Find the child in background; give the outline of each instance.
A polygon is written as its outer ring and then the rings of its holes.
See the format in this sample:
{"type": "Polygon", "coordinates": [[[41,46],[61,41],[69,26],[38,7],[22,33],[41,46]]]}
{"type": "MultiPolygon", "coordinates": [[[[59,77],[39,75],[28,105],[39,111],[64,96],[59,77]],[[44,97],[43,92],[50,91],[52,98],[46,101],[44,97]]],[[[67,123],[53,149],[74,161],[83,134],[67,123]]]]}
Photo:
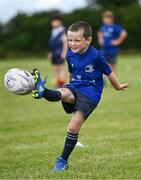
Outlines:
{"type": "Polygon", "coordinates": [[[49,41],[49,46],[50,52],[48,53],[48,57],[51,61],[53,69],[53,72],[55,77],[55,81],[56,87],[62,87],[64,84],[66,79],[65,74],[65,64],[64,66],[66,54],[68,47],[67,43],[67,39],[66,35],[65,28],[62,23],[62,16],[58,15],[54,15],[52,18],[51,23],[52,29],[49,41]]]}
{"type": "Polygon", "coordinates": [[[101,50],[111,66],[112,69],[115,74],[116,72],[116,70],[117,56],[119,52],[119,47],[125,39],[127,35],[127,32],[119,25],[114,23],[114,17],[112,12],[110,11],[105,11],[102,16],[103,24],[100,28],[98,32],[98,40],[100,47],[101,45],[101,50]]]}
{"type": "MultiPolygon", "coordinates": [[[[100,100],[103,89],[103,74],[105,74],[113,86],[117,90],[125,90],[130,85],[127,83],[121,84],[118,80],[115,75],[112,71],[107,61],[101,52],[100,52],[90,45],[92,40],[92,30],[90,25],[85,22],[80,21],[72,24],[68,29],[67,34],[68,44],[70,49],[68,51],[66,57],[68,65],[68,69],[69,73],[70,83],[61,88],[54,90],[45,87],[45,81],[42,81],[40,75],[39,70],[35,69],[32,72],[32,74],[36,83],[35,85],[35,89],[32,93],[32,96],[37,99],[44,98],[49,101],[54,102],[61,101],[64,109],[68,114],[73,113],[71,120],[67,128],[67,134],[63,150],[61,154],[58,158],[54,166],[54,171],[57,172],[62,171],[68,168],[68,159],[74,148],[78,140],[78,135],[81,128],[84,123],[97,106],[100,100]]],[[[89,137],[89,131],[88,134],[89,137]]]]}

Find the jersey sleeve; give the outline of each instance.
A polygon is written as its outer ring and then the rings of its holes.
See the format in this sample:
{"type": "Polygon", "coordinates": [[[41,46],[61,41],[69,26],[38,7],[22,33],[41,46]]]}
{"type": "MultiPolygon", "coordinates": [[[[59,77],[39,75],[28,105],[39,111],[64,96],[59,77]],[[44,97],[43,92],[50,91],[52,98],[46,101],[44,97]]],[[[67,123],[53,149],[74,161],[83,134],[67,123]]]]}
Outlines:
{"type": "Polygon", "coordinates": [[[69,73],[72,73],[72,67],[70,63],[69,56],[69,52],[67,52],[66,57],[67,62],[68,66],[68,69],[69,73]]]}
{"type": "Polygon", "coordinates": [[[116,31],[119,35],[123,30],[123,29],[120,25],[116,25],[115,28],[116,31]]]}
{"type": "Polygon", "coordinates": [[[109,64],[108,63],[108,62],[102,53],[99,53],[98,58],[98,65],[101,70],[103,74],[107,75],[111,75],[110,74],[112,71],[109,64]]]}

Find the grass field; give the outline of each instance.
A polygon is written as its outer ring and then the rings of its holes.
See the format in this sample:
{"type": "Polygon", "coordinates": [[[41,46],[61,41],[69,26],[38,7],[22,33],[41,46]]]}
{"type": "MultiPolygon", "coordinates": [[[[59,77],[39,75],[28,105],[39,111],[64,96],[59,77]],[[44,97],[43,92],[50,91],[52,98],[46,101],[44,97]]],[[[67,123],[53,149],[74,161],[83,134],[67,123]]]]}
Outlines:
{"type": "MultiPolygon", "coordinates": [[[[52,79],[52,75],[49,63],[44,59],[11,59],[3,61],[0,61],[0,179],[51,179],[93,179],[97,178],[102,179],[108,178],[125,179],[141,179],[141,56],[137,56],[119,56],[118,73],[118,77],[123,82],[130,82],[131,86],[128,91],[122,92],[116,92],[109,84],[104,90],[101,102],[96,110],[92,114],[83,127],[80,133],[80,141],[84,144],[84,148],[78,147],[76,148],[71,156],[69,163],[70,167],[68,171],[61,173],[53,173],[52,168],[57,156],[61,153],[66,133],[66,128],[71,116],[64,113],[60,103],[50,103],[44,100],[33,100],[30,95],[24,96],[19,96],[13,95],[4,88],[3,81],[3,77],[6,70],[13,67],[20,67],[30,70],[36,67],[40,69],[43,76],[47,73],[49,74],[48,80],[52,79]]],[[[51,87],[50,81],[47,86],[51,87]]]]}

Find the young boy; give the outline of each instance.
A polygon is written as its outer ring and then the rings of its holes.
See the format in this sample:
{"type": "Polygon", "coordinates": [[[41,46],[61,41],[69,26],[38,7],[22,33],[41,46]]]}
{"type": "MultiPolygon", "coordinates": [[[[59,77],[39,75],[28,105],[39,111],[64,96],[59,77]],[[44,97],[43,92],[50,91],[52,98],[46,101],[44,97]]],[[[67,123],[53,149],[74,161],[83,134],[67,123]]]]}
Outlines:
{"type": "Polygon", "coordinates": [[[54,166],[54,171],[60,171],[64,170],[68,168],[68,159],[76,144],[78,139],[78,135],[82,125],[88,117],[93,111],[99,103],[101,95],[103,88],[103,74],[107,75],[108,78],[116,90],[124,90],[129,87],[128,83],[120,84],[107,62],[103,55],[93,47],[90,46],[92,39],[92,30],[89,24],[85,22],[80,21],[72,24],[68,29],[67,36],[70,49],[68,51],[66,57],[68,64],[69,75],[70,79],[70,83],[66,85],[62,88],[55,90],[51,90],[45,87],[45,81],[42,81],[40,77],[39,70],[35,69],[31,72],[36,82],[35,89],[32,94],[35,99],[44,98],[49,101],[61,101],[65,111],[68,113],[73,113],[73,115],[67,129],[67,135],[63,151],[61,155],[57,160],[54,166]]]}
{"type": "Polygon", "coordinates": [[[64,85],[66,77],[65,76],[65,65],[64,65],[66,54],[68,47],[67,42],[67,38],[65,30],[65,28],[62,23],[62,16],[56,14],[56,15],[53,16],[51,22],[52,29],[49,41],[49,45],[50,51],[48,54],[48,58],[52,60],[51,61],[55,78],[56,83],[55,81],[57,87],[62,87],[64,85]]]}
{"type": "Polygon", "coordinates": [[[111,66],[113,72],[116,73],[116,68],[117,56],[119,51],[119,47],[122,43],[126,37],[127,36],[127,32],[120,26],[119,25],[114,23],[114,17],[112,12],[110,11],[105,11],[102,16],[103,24],[100,28],[98,32],[98,40],[100,47],[101,45],[101,50],[111,66]]]}

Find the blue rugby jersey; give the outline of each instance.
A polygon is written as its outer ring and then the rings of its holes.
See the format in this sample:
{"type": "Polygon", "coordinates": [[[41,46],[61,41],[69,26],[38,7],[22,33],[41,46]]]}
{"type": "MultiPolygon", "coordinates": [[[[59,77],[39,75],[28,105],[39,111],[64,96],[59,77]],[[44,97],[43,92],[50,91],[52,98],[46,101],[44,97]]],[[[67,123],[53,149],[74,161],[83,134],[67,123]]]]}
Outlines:
{"type": "Polygon", "coordinates": [[[103,88],[103,74],[108,75],[111,73],[111,69],[107,61],[104,57],[102,53],[91,46],[89,46],[89,47],[85,53],[81,54],[75,53],[71,51],[73,50],[68,50],[66,57],[68,64],[68,69],[69,71],[72,75],[72,79],[68,85],[66,86],[71,88],[76,89],[82,94],[86,96],[95,104],[96,104],[99,102],[103,88]]]}
{"type": "Polygon", "coordinates": [[[55,28],[52,30],[49,41],[49,47],[52,53],[53,59],[60,59],[60,58],[62,51],[63,48],[62,35],[66,34],[65,29],[62,25],[61,27],[55,28]],[[52,32],[56,31],[56,32],[55,36],[54,33],[52,32]],[[58,33],[57,31],[58,29],[58,33]]]}
{"type": "Polygon", "coordinates": [[[107,24],[103,24],[100,29],[99,31],[103,33],[103,37],[104,43],[101,50],[104,54],[104,55],[108,55],[106,56],[110,55],[113,56],[117,55],[117,54],[119,50],[119,46],[117,46],[111,45],[111,41],[114,40],[116,40],[119,36],[122,30],[123,30],[122,27],[117,24],[113,24],[115,23],[108,25],[107,24]]]}

